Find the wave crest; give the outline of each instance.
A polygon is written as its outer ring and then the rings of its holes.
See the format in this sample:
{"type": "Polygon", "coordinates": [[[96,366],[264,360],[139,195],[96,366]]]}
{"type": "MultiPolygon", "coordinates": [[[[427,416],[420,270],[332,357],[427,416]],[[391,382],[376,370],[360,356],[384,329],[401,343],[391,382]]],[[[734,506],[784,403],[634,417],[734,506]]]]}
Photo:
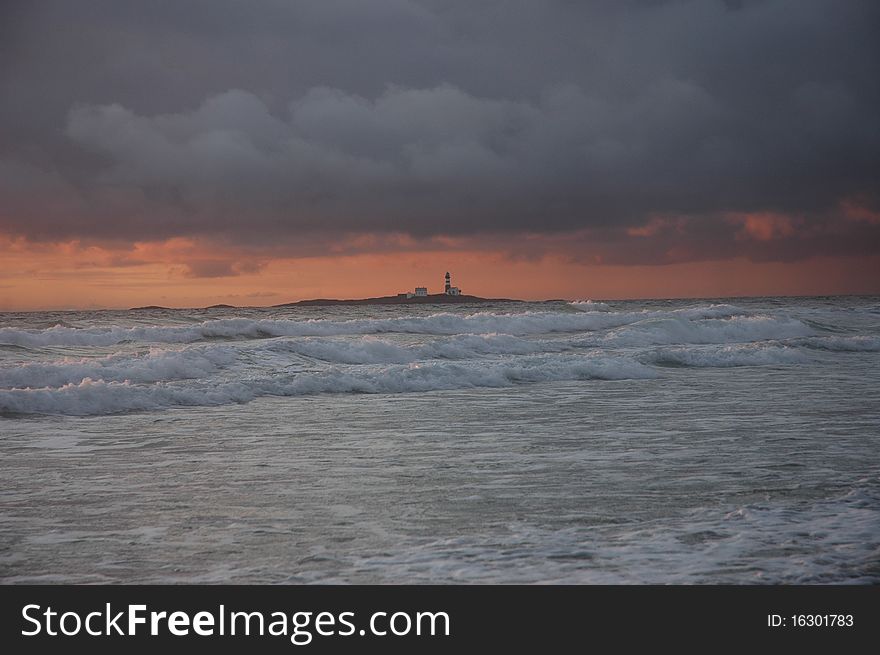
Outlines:
{"type": "Polygon", "coordinates": [[[609,380],[657,377],[658,373],[641,363],[625,358],[583,356],[579,357],[523,358],[515,362],[477,363],[430,362],[425,364],[396,365],[344,370],[334,369],[318,372],[303,372],[292,375],[276,375],[211,384],[185,385],[173,383],[138,385],[127,381],[109,382],[87,378],[76,384],[67,384],[59,388],[21,389],[0,390],[0,414],[43,414],[96,415],[184,406],[208,406],[248,402],[262,396],[296,396],[325,393],[400,393],[487,387],[505,387],[520,383],[600,379],[609,380]]]}

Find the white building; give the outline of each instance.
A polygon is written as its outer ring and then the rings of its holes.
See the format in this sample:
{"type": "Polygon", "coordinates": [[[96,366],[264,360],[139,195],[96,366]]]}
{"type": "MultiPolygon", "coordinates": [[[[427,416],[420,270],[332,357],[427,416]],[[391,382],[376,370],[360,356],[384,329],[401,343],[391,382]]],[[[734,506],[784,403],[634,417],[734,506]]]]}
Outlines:
{"type": "MultiPolygon", "coordinates": [[[[396,295],[400,298],[427,297],[428,295],[428,287],[415,287],[414,292],[399,293],[396,295]]],[[[461,288],[451,286],[451,277],[449,272],[446,272],[445,277],[445,294],[452,296],[461,296],[461,288]]]]}

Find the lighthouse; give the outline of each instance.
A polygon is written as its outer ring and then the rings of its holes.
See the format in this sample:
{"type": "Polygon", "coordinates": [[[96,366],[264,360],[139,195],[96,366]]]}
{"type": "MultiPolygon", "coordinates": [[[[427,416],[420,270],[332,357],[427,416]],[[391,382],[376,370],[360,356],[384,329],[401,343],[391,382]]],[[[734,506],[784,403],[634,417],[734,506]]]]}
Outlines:
{"type": "Polygon", "coordinates": [[[461,294],[460,288],[451,286],[451,277],[449,272],[446,272],[445,277],[445,294],[449,296],[457,296],[461,294]]]}

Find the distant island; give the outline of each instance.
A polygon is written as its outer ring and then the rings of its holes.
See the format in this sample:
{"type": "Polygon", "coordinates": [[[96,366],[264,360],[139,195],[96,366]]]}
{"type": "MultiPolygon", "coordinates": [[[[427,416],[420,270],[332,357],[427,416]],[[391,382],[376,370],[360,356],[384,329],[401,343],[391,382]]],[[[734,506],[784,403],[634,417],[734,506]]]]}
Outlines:
{"type": "Polygon", "coordinates": [[[522,302],[524,301],[502,298],[485,298],[462,294],[460,288],[451,285],[451,274],[447,271],[444,277],[444,293],[428,294],[428,287],[416,287],[413,292],[405,292],[390,296],[356,299],[341,300],[333,299],[314,299],[276,305],[273,307],[310,306],[347,305],[386,305],[409,304],[443,304],[476,303],[522,302]]]}
{"type": "MultiPolygon", "coordinates": [[[[300,306],[368,305],[434,304],[456,304],[469,303],[473,304],[502,303],[520,303],[528,301],[505,298],[485,298],[472,295],[462,294],[460,287],[452,286],[450,273],[446,272],[444,278],[444,293],[429,294],[427,287],[415,287],[414,291],[401,293],[395,295],[357,299],[311,299],[273,305],[272,308],[280,308],[300,306]]],[[[165,310],[169,308],[152,305],[148,306],[131,308],[130,311],[147,310],[165,310]]],[[[233,309],[236,307],[226,304],[215,304],[202,309],[233,309]]]]}
{"type": "Polygon", "coordinates": [[[405,294],[361,299],[313,299],[275,305],[272,307],[311,306],[342,305],[386,305],[409,304],[440,304],[475,303],[525,302],[520,300],[501,298],[485,298],[469,295],[449,295],[445,293],[418,295],[405,294]]]}
{"type": "MultiPolygon", "coordinates": [[[[273,305],[270,308],[280,308],[300,306],[368,305],[428,304],[447,304],[470,303],[474,304],[487,303],[517,303],[528,302],[523,300],[503,298],[485,298],[469,295],[458,295],[454,296],[441,293],[420,296],[410,295],[402,295],[357,299],[311,299],[273,305]]],[[[151,305],[150,306],[132,307],[127,311],[146,311],[155,310],[174,311],[173,308],[151,305]]],[[[195,309],[207,310],[230,309],[238,309],[239,307],[226,304],[216,304],[209,306],[195,309]]]]}

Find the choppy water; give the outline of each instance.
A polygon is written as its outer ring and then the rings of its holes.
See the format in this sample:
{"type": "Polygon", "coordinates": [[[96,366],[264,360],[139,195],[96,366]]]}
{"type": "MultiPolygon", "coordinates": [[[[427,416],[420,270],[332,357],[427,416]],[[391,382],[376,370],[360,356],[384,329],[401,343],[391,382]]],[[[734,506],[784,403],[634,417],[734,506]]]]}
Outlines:
{"type": "Polygon", "coordinates": [[[9,582],[880,582],[880,299],[876,297],[522,304],[0,314],[0,579],[9,582]]]}

